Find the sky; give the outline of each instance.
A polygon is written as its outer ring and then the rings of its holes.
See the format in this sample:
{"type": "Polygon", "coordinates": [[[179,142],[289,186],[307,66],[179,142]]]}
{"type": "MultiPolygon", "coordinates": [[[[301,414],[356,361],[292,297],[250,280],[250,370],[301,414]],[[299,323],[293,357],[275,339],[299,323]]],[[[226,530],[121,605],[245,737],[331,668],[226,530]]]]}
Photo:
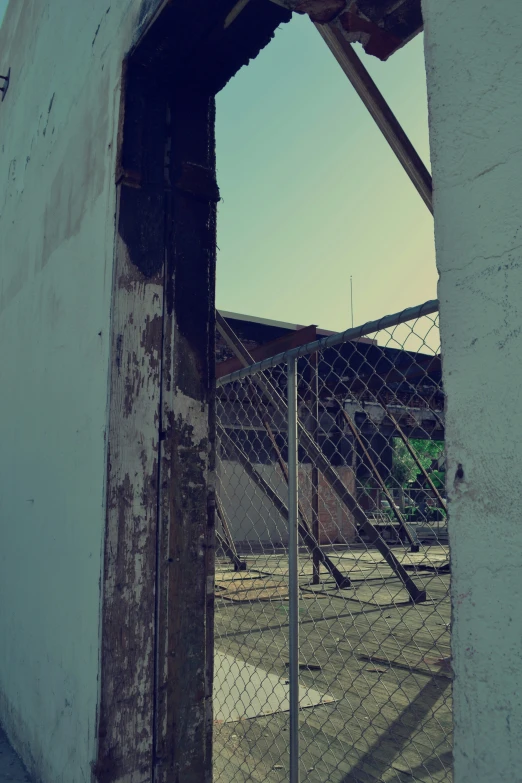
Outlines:
{"type": "MultiPolygon", "coordinates": [[[[353,277],[354,325],[435,298],[437,277],[434,253],[433,218],[309,18],[295,15],[290,23],[281,27],[268,47],[233,79],[217,97],[217,165],[222,200],[218,208],[217,305],[220,309],[301,324],[313,323],[327,329],[342,330],[351,325],[349,276],[353,277]]],[[[429,151],[423,38],[421,34],[384,63],[366,55],[358,44],[356,49],[429,169],[429,151]]]]}
{"type": "MultiPolygon", "coordinates": [[[[218,207],[217,307],[224,310],[340,331],[351,325],[350,280],[352,276],[355,325],[436,297],[437,272],[435,268],[432,217],[313,24],[304,16],[294,15],[290,24],[282,25],[273,40],[248,67],[243,68],[217,97],[217,121],[216,134],[218,178],[222,199],[218,207]]],[[[384,63],[365,55],[358,44],[356,49],[429,169],[427,107],[422,34],[384,63]]],[[[0,0],[0,24],[8,1],[0,0]]]]}

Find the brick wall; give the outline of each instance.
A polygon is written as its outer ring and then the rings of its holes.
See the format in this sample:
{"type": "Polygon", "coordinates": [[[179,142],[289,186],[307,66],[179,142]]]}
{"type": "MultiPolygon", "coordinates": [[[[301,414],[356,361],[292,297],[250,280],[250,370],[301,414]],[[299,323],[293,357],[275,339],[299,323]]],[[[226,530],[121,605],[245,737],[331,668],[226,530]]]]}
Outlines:
{"type": "MultiPolygon", "coordinates": [[[[348,543],[354,540],[356,533],[354,521],[352,516],[338,499],[323,476],[319,472],[319,540],[320,544],[341,543],[348,543]]],[[[299,465],[299,497],[308,520],[312,520],[312,498],[311,465],[299,465]]],[[[340,466],[335,469],[349,491],[355,496],[355,478],[353,470],[347,466],[340,466]]]]}

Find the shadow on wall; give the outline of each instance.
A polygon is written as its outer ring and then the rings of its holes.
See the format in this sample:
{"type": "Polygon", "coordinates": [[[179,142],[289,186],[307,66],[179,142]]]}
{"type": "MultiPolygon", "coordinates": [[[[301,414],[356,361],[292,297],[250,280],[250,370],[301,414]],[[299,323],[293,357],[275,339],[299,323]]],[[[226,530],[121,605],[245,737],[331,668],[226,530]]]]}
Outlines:
{"type": "Polygon", "coordinates": [[[0,783],[8,783],[33,783],[25,769],[21,761],[15,752],[11,747],[4,732],[0,728],[0,783]]]}

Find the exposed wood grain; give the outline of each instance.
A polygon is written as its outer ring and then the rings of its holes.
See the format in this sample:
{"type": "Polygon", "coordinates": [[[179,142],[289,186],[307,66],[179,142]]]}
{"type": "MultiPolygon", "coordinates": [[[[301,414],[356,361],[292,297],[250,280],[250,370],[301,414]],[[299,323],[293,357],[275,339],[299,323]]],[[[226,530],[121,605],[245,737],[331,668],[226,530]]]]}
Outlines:
{"type": "Polygon", "coordinates": [[[156,782],[204,783],[210,780],[211,697],[213,644],[212,625],[213,602],[214,506],[213,483],[214,316],[215,238],[216,200],[214,134],[214,98],[207,95],[177,89],[172,95],[169,224],[165,284],[161,429],[160,494],[160,530],[158,554],[158,624],[156,782]]]}
{"type": "Polygon", "coordinates": [[[155,589],[154,580],[156,560],[158,419],[159,415],[162,297],[162,274],[146,278],[132,262],[126,245],[120,236],[117,241],[112,334],[112,356],[108,442],[107,513],[104,569],[101,674],[101,699],[99,713],[99,753],[95,773],[99,782],[143,783],[149,779],[152,766],[155,589]]]}

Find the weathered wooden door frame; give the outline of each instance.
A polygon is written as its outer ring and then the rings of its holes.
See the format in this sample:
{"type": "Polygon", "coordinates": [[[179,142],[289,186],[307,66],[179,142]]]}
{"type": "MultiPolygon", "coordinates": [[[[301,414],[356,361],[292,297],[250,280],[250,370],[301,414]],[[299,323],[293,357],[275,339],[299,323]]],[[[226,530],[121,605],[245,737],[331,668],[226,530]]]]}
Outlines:
{"type": "Polygon", "coordinates": [[[99,783],[208,783],[211,779],[213,624],[214,492],[214,335],[217,184],[215,174],[214,97],[236,71],[269,42],[277,26],[290,18],[290,13],[266,0],[169,0],[125,61],[117,178],[118,194],[112,303],[112,337],[108,440],[106,533],[102,593],[101,669],[97,760],[92,773],[99,783]]]}

